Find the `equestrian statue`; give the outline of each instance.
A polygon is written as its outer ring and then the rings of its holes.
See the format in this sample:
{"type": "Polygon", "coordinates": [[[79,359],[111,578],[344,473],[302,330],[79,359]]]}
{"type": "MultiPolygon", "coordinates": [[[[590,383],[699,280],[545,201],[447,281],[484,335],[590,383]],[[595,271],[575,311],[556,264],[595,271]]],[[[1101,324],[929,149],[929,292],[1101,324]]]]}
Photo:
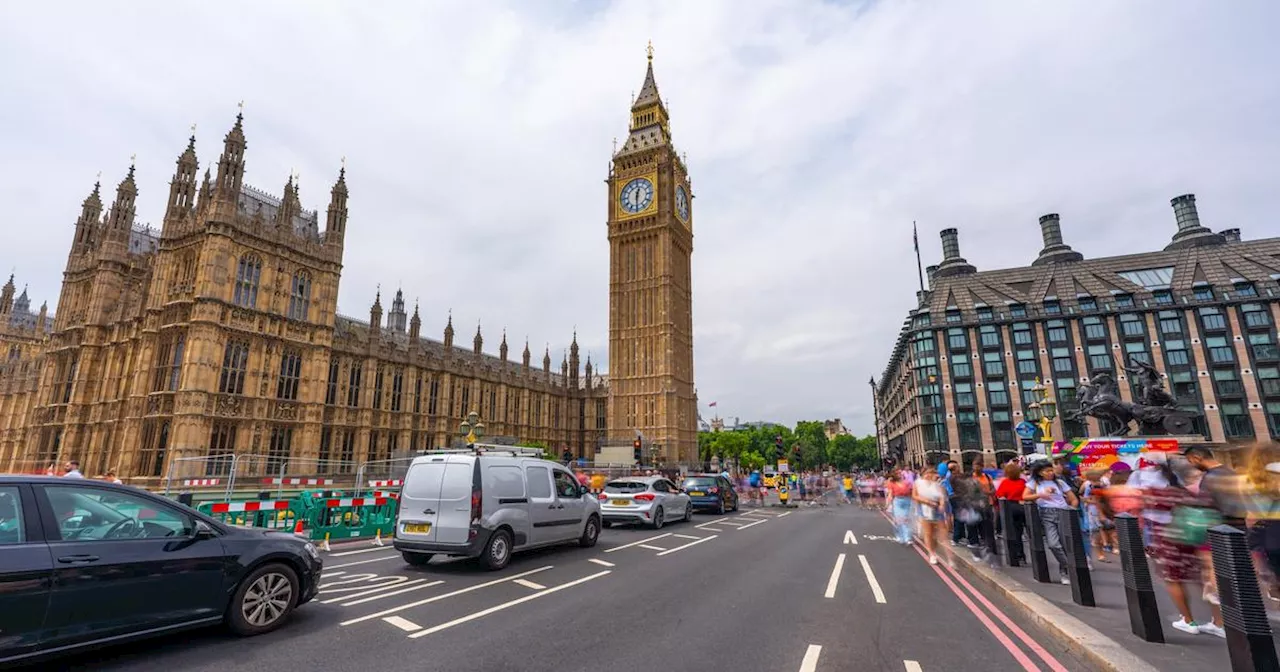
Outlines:
{"type": "Polygon", "coordinates": [[[1118,383],[1109,370],[1095,370],[1089,382],[1081,384],[1077,398],[1080,407],[1069,418],[1078,420],[1086,416],[1098,419],[1104,436],[1127,436],[1132,428],[1130,423],[1137,422],[1140,435],[1185,435],[1191,432],[1194,411],[1178,408],[1176,400],[1163,386],[1159,372],[1148,362],[1131,356],[1130,365],[1122,368],[1132,376],[1138,387],[1135,402],[1124,401],[1120,396],[1118,383]]]}

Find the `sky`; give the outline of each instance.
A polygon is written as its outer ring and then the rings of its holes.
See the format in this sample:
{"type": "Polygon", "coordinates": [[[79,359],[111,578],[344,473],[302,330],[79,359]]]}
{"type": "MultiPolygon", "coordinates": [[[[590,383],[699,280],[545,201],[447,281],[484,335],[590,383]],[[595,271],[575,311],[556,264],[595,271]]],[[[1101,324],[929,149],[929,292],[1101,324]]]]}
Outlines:
{"type": "Polygon", "coordinates": [[[643,82],[646,44],[652,40],[656,78],[693,180],[695,374],[702,414],[782,422],[840,417],[857,434],[873,431],[870,377],[880,375],[917,288],[910,226],[917,221],[925,266],[941,258],[938,230],[958,227],[962,254],[981,270],[1027,265],[1040,249],[1039,215],[1060,212],[1065,241],[1088,258],[1157,249],[1176,231],[1169,198],[1193,191],[1206,227],[1241,228],[1246,239],[1280,235],[1274,212],[1280,150],[1280,47],[1270,28],[1280,24],[1280,3],[1260,1],[1135,0],[1109,3],[766,0],[363,3],[222,1],[215,3],[5,2],[0,7],[0,266],[12,268],[35,302],[56,300],[75,218],[99,171],[109,196],[136,153],[139,220],[159,224],[176,159],[195,123],[200,167],[213,165],[243,100],[248,183],[276,194],[296,170],[304,208],[323,210],[344,156],[351,209],[338,310],[365,319],[377,288],[420,302],[424,333],[439,338],[450,310],[464,343],[481,324],[487,351],[496,352],[504,327],[515,354],[527,336],[536,361],[547,346],[558,364],[573,334],[595,362],[607,361],[608,259],[605,186],[613,139],[626,136],[630,99],[643,82]]]}

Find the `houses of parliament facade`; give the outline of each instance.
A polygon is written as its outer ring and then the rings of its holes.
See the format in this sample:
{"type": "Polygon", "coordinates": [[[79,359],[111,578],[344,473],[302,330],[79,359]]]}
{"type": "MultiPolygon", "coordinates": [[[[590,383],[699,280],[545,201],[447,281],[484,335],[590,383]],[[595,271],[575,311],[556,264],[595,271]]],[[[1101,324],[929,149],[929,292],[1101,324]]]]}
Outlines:
{"type": "Polygon", "coordinates": [[[424,335],[417,306],[410,315],[398,290],[385,314],[380,293],[374,297],[367,322],[339,315],[337,301],[348,223],[348,190],[344,166],[338,173],[324,214],[303,207],[292,175],[277,196],[245,182],[246,139],[242,114],[226,135],[216,169],[200,174],[193,136],[177,160],[160,229],[135,224],[137,185],[132,165],[106,207],[98,183],[81,204],[55,313],[32,310],[25,290],[16,298],[13,277],[0,293],[0,471],[32,472],[75,458],[90,477],[112,471],[128,482],[146,484],[170,474],[176,458],[197,458],[211,476],[228,466],[217,457],[235,454],[259,457],[274,474],[352,473],[355,464],[393,459],[452,444],[467,413],[478,412],[489,436],[522,443],[535,442],[591,460],[599,446],[642,439],[647,459],[688,463],[696,459],[696,399],[693,386],[691,286],[691,192],[684,164],[672,146],[666,109],[656,90],[651,54],[642,93],[633,101],[629,139],[615,153],[609,177],[610,353],[608,377],[581,360],[575,335],[557,369],[548,348],[535,361],[527,342],[513,358],[504,332],[495,355],[486,352],[479,326],[468,344],[456,344],[451,316],[438,340],[424,335]]]}

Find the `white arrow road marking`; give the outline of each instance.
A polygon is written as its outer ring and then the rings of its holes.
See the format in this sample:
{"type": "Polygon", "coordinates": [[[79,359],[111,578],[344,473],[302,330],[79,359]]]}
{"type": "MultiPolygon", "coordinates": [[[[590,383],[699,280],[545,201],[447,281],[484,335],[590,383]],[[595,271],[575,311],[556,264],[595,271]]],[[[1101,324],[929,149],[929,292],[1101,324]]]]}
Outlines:
{"type": "Polygon", "coordinates": [[[886,603],[885,597],[868,561],[864,555],[859,555],[858,558],[863,568],[877,603],[882,604],[886,603]]]}
{"type": "Polygon", "coordinates": [[[824,596],[826,598],[834,598],[842,569],[847,555],[841,552],[838,556],[832,572],[829,579],[824,596]]]}
{"type": "Polygon", "coordinates": [[[854,533],[850,530],[846,532],[843,542],[845,544],[851,544],[855,545],[859,543],[854,533]]]}

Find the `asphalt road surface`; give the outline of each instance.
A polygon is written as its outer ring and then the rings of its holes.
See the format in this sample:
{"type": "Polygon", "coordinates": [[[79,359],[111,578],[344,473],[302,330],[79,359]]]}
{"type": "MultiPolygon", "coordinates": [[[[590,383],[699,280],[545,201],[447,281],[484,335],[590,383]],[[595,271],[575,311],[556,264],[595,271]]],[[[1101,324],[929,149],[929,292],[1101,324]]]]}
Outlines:
{"type": "Polygon", "coordinates": [[[40,669],[189,672],[309,670],[539,672],[626,670],[771,672],[865,670],[974,672],[1090,670],[1029,624],[1020,624],[997,596],[985,596],[945,566],[929,566],[919,551],[892,543],[890,525],[880,513],[847,506],[745,509],[739,514],[696,516],[693,522],[671,524],[658,531],[623,527],[604,531],[596,548],[567,547],[519,555],[501,572],[486,572],[470,562],[434,560],[427,568],[409,568],[390,547],[348,546],[329,554],[318,600],[300,608],[282,629],[264,636],[244,640],[214,629],[116,647],[41,664],[40,669]]]}

